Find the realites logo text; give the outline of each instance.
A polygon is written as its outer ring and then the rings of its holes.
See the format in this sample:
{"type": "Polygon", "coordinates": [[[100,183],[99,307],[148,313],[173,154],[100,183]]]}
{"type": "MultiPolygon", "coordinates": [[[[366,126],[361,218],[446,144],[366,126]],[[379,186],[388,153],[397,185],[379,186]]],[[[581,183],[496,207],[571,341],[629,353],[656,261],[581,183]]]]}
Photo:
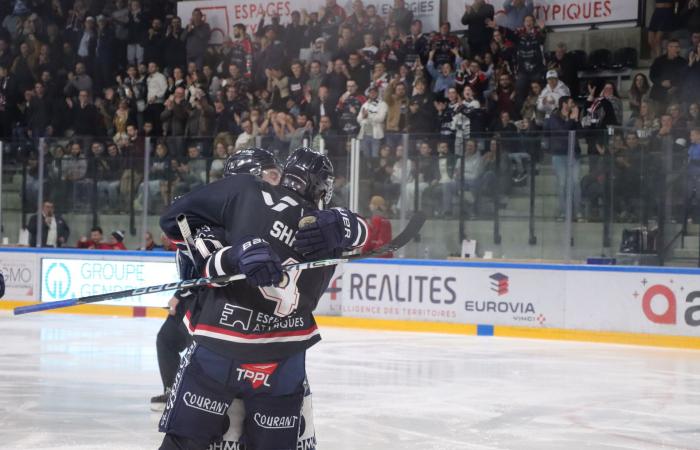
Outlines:
{"type": "Polygon", "coordinates": [[[491,290],[495,292],[500,296],[504,295],[508,293],[509,282],[509,278],[505,275],[501,273],[494,273],[489,278],[493,280],[491,284],[491,290]]]}
{"type": "Polygon", "coordinates": [[[696,300],[700,299],[700,291],[691,291],[686,294],[685,301],[686,307],[684,308],[678,305],[676,293],[678,291],[685,293],[685,286],[676,286],[673,279],[670,279],[668,284],[673,286],[678,290],[675,292],[668,285],[662,284],[654,284],[647,287],[650,283],[646,278],[641,281],[643,287],[642,292],[636,291],[633,293],[633,297],[638,300],[641,296],[641,307],[644,314],[648,320],[656,324],[671,325],[676,325],[678,322],[678,309],[684,310],[683,321],[689,326],[700,326],[700,304],[694,304],[696,300]]]}

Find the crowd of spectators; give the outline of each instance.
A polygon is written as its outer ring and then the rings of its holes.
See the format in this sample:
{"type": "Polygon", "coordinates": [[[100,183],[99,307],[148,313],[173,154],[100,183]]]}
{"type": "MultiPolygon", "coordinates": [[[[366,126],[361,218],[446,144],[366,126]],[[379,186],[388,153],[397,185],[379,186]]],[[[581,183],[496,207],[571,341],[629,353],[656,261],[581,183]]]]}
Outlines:
{"type": "MultiPolygon", "coordinates": [[[[547,28],[533,18],[533,0],[507,0],[497,24],[492,6],[481,0],[466,3],[461,22],[469,31],[454,33],[450,22],[441,23],[438,31],[426,33],[402,0],[396,0],[385,17],[368,0],[354,0],[349,14],[333,0],[317,11],[292,11],[290,23],[281,24],[279,16],[262,14],[254,33],[237,23],[221,45],[209,45],[212,30],[199,9],[185,23],[177,16],[175,0],[13,0],[0,3],[0,138],[21,142],[46,137],[47,174],[55,199],[74,206],[98,203],[106,210],[140,209],[145,201],[166,206],[172,197],[221,177],[224,158],[243,147],[259,144],[282,155],[305,142],[325,150],[336,162],[345,161],[351,137],[362,141],[363,166],[371,176],[372,193],[387,198],[389,215],[400,201],[430,208],[437,215],[453,215],[459,179],[470,192],[477,215],[481,193],[492,192],[505,164],[509,183],[521,183],[528,173],[528,162],[545,150],[551,154],[560,194],[565,191],[567,141],[560,133],[587,128],[601,135],[607,126],[626,125],[651,138],[670,134],[686,141],[692,129],[700,125],[700,33],[692,33],[688,50],[676,40],[669,40],[663,53],[653,61],[649,77],[637,75],[624,102],[611,82],[581,83],[577,75],[580,63],[563,43],[546,53],[547,28]],[[143,161],[150,136],[149,183],[144,186],[143,161]],[[399,198],[401,182],[408,180],[410,187],[404,199],[399,198]],[[414,160],[406,169],[399,162],[405,151],[414,160]],[[403,133],[411,134],[410,148],[403,148],[403,133]]],[[[582,200],[596,199],[595,188],[575,182],[574,213],[583,219],[582,200]]],[[[612,154],[613,146],[595,137],[582,140],[588,155],[612,154]]],[[[36,150],[30,152],[27,193],[37,192],[36,150]]],[[[562,196],[558,214],[566,210],[562,196]]]]}

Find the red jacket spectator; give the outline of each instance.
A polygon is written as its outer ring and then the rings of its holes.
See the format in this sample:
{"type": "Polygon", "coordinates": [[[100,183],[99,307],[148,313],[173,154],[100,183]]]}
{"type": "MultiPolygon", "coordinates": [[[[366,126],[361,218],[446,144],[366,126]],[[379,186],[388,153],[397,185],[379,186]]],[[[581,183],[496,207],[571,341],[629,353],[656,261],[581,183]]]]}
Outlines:
{"type": "Polygon", "coordinates": [[[107,243],[103,242],[103,233],[101,227],[92,227],[90,234],[90,239],[84,236],[77,242],[76,247],[82,249],[89,249],[108,250],[112,250],[112,245],[107,243]]]}
{"type": "MultiPolygon", "coordinates": [[[[369,236],[367,242],[361,252],[367,253],[383,246],[391,241],[392,235],[392,227],[390,221],[384,216],[386,209],[386,204],[384,198],[380,196],[372,196],[369,207],[373,214],[368,225],[369,231],[369,236]]],[[[393,253],[389,252],[377,257],[386,258],[393,258],[393,253]]]]}

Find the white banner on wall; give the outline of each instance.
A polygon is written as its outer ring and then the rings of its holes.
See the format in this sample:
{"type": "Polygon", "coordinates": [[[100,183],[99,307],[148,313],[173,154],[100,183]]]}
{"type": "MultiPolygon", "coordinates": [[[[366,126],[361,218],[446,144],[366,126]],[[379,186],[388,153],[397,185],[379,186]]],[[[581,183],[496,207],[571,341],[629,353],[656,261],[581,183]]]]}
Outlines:
{"type": "MultiPolygon", "coordinates": [[[[164,262],[129,260],[99,260],[43,258],[41,264],[41,276],[42,282],[41,301],[55,301],[106,293],[171,282],[179,279],[175,262],[164,262]]],[[[174,292],[162,292],[162,293],[131,297],[120,300],[108,301],[99,303],[106,304],[129,306],[145,306],[164,307],[174,292]]]]}
{"type": "Polygon", "coordinates": [[[700,336],[700,277],[696,275],[686,275],[669,273],[599,272],[572,271],[567,273],[566,314],[566,327],[573,329],[592,329],[612,331],[623,331],[662,334],[700,336]]]}
{"type": "MultiPolygon", "coordinates": [[[[535,16],[538,20],[543,20],[547,26],[552,27],[578,25],[602,24],[608,22],[637,21],[639,13],[638,0],[534,0],[535,16]]],[[[447,3],[448,7],[447,16],[454,30],[466,28],[461,23],[461,18],[465,11],[465,4],[471,4],[473,1],[449,0],[447,3]]],[[[507,0],[487,0],[487,4],[493,4],[496,15],[496,22],[500,24],[505,11],[503,7],[507,0]]]]}
{"type": "Polygon", "coordinates": [[[481,267],[454,264],[443,266],[357,263],[346,265],[343,277],[342,296],[342,315],[359,317],[476,324],[560,328],[586,330],[700,336],[700,277],[696,274],[680,274],[669,271],[644,271],[615,268],[599,270],[562,266],[560,271],[545,267],[513,268],[507,266],[481,267]]]}
{"type": "Polygon", "coordinates": [[[565,289],[565,282],[562,271],[529,271],[502,269],[443,266],[372,264],[348,264],[343,275],[342,314],[351,316],[388,319],[434,321],[459,323],[545,327],[562,327],[564,323],[563,296],[565,289]]]}
{"type": "Polygon", "coordinates": [[[323,295],[321,297],[314,313],[320,315],[335,316],[341,315],[342,311],[341,307],[342,293],[342,280],[344,269],[344,265],[336,265],[335,271],[327,288],[323,295]]]}
{"type": "Polygon", "coordinates": [[[38,255],[31,253],[25,253],[19,252],[15,253],[5,252],[0,252],[0,270],[4,277],[6,288],[5,294],[3,298],[8,300],[31,301],[35,301],[39,294],[39,284],[38,255]]]}
{"type": "MultiPolygon", "coordinates": [[[[222,43],[227,35],[232,36],[234,25],[240,23],[245,25],[249,33],[253,34],[257,31],[260,20],[264,13],[266,17],[265,25],[270,23],[269,17],[275,14],[279,15],[281,24],[290,23],[292,11],[300,11],[304,9],[309,13],[316,12],[325,5],[325,0],[254,1],[212,0],[203,1],[183,1],[177,3],[177,12],[184,25],[188,24],[195,8],[200,9],[212,30],[211,43],[218,44],[222,43]]],[[[439,29],[439,10],[440,0],[415,0],[406,2],[406,6],[414,11],[414,18],[422,20],[424,31],[428,32],[439,29]]],[[[393,0],[378,0],[364,3],[375,5],[379,14],[386,18],[393,4],[393,0]]],[[[348,15],[352,13],[351,4],[337,3],[344,7],[348,15]]]]}

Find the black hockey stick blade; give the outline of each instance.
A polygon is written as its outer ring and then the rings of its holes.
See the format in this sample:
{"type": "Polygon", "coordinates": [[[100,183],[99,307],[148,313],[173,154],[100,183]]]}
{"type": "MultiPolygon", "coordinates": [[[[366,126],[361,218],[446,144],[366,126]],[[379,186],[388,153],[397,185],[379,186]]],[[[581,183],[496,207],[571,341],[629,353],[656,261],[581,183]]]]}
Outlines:
{"type": "Polygon", "coordinates": [[[396,251],[403,247],[418,236],[426,220],[426,216],[422,211],[417,211],[410,219],[405,228],[394,238],[388,243],[378,248],[366,253],[348,256],[347,259],[354,260],[368,258],[396,251]]]}

